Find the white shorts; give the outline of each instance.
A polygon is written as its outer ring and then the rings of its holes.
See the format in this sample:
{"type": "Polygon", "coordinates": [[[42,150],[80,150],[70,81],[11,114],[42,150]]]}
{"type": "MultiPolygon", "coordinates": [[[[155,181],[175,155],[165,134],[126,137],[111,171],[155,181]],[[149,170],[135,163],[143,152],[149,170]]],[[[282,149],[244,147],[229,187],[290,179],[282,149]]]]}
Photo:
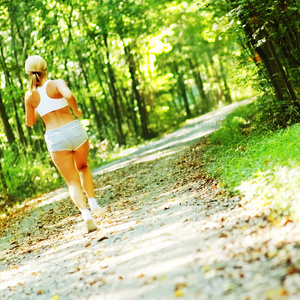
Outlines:
{"type": "Polygon", "coordinates": [[[78,119],[71,122],[59,128],[48,131],[44,136],[47,146],[49,152],[65,151],[66,150],[73,151],[77,149],[82,145],[88,140],[88,136],[85,130],[82,126],[78,119]]]}

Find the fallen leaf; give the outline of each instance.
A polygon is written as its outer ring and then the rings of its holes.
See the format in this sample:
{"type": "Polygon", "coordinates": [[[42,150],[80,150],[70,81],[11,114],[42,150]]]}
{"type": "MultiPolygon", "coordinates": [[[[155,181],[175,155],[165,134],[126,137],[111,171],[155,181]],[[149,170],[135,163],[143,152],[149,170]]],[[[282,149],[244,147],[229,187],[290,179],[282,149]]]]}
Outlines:
{"type": "Polygon", "coordinates": [[[184,296],[184,294],[182,290],[179,289],[175,291],[174,296],[176,297],[180,297],[184,296]]]}
{"type": "Polygon", "coordinates": [[[108,237],[104,236],[105,237],[101,237],[98,241],[98,242],[102,242],[104,240],[108,239],[108,237]]]}
{"type": "Polygon", "coordinates": [[[267,256],[268,259],[271,259],[277,256],[278,254],[278,250],[277,249],[273,249],[275,250],[268,251],[266,256],[267,256]]]}
{"type": "Polygon", "coordinates": [[[285,226],[289,223],[293,221],[288,217],[285,216],[285,218],[284,216],[280,222],[280,227],[284,227],[285,226]]]}
{"type": "Polygon", "coordinates": [[[229,236],[227,234],[223,232],[223,233],[220,234],[219,238],[225,238],[229,236]]]}
{"type": "Polygon", "coordinates": [[[202,268],[204,268],[204,272],[208,272],[210,269],[210,265],[206,265],[202,268]]]}
{"type": "Polygon", "coordinates": [[[59,296],[60,295],[56,294],[52,296],[51,299],[52,300],[59,300],[59,296]]]}
{"type": "Polygon", "coordinates": [[[85,247],[89,247],[91,244],[89,241],[85,246],[85,247]]]}
{"type": "Polygon", "coordinates": [[[187,284],[183,282],[184,283],[177,283],[175,286],[175,290],[177,290],[181,289],[188,286],[187,285],[187,284]]]}

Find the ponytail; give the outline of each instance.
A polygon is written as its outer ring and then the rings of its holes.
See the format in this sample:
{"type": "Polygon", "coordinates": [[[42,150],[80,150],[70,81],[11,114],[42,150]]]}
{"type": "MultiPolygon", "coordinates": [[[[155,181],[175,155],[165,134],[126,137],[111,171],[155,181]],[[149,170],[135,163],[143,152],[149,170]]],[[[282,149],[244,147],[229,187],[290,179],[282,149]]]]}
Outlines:
{"type": "Polygon", "coordinates": [[[29,84],[31,92],[37,89],[37,87],[41,86],[42,81],[47,75],[47,64],[45,60],[41,57],[37,55],[33,55],[35,56],[31,56],[26,60],[25,67],[25,71],[30,77],[30,84],[29,84]]]}
{"type": "Polygon", "coordinates": [[[42,72],[40,72],[32,71],[30,75],[30,90],[31,92],[37,89],[38,85],[39,87],[41,83],[41,77],[42,77],[40,73],[42,72]]]}

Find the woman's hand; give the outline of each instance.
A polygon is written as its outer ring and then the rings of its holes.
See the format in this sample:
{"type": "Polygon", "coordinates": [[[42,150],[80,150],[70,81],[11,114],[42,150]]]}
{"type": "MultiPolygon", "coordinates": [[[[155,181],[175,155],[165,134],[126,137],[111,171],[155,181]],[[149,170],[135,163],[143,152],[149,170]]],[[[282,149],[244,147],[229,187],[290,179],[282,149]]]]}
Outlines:
{"type": "Polygon", "coordinates": [[[82,114],[82,110],[78,108],[77,111],[74,111],[74,115],[78,118],[81,118],[83,113],[82,114]]]}
{"type": "Polygon", "coordinates": [[[78,108],[76,100],[73,94],[66,84],[64,80],[60,79],[59,79],[55,81],[57,90],[67,101],[72,110],[72,111],[77,118],[83,117],[82,116],[82,110],[78,108]]]}

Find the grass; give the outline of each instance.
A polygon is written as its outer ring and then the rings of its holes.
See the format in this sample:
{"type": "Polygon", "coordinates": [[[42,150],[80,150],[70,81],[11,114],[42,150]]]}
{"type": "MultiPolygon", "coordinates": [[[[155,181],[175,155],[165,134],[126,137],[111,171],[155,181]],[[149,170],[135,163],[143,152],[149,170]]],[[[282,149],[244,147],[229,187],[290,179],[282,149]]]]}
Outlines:
{"type": "Polygon", "coordinates": [[[238,193],[242,195],[243,202],[247,202],[259,207],[266,207],[270,208],[279,215],[288,215],[295,219],[300,219],[300,131],[300,124],[295,124],[287,128],[276,131],[271,131],[265,128],[260,127],[255,120],[255,103],[248,106],[237,110],[228,116],[219,130],[214,133],[209,137],[208,144],[206,151],[207,171],[209,175],[218,178],[220,186],[225,188],[230,194],[234,194],[238,193]]]}

